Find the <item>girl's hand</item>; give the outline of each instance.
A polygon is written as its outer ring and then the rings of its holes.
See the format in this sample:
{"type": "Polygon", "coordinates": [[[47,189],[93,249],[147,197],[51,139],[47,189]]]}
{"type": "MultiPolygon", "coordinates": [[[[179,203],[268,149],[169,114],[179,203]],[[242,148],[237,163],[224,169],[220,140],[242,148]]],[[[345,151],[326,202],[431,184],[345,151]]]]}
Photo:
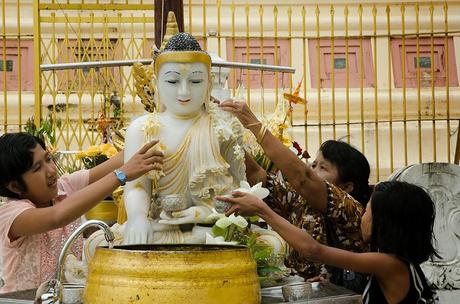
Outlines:
{"type": "Polygon", "coordinates": [[[233,213],[236,215],[244,215],[242,216],[257,215],[263,217],[264,210],[269,207],[264,202],[255,196],[251,194],[238,191],[232,192],[233,197],[217,196],[214,198],[217,200],[231,203],[232,205],[226,213],[227,217],[233,213]]]}
{"type": "Polygon", "coordinates": [[[135,154],[120,168],[126,175],[128,181],[136,179],[146,173],[152,170],[161,170],[164,156],[163,153],[157,150],[153,149],[153,146],[158,143],[158,139],[146,144],[135,154]]]}
{"type": "Polygon", "coordinates": [[[238,118],[245,128],[249,128],[251,126],[262,125],[257,118],[246,103],[246,102],[237,101],[230,99],[220,103],[219,106],[222,110],[229,112],[236,116],[238,118]]]}

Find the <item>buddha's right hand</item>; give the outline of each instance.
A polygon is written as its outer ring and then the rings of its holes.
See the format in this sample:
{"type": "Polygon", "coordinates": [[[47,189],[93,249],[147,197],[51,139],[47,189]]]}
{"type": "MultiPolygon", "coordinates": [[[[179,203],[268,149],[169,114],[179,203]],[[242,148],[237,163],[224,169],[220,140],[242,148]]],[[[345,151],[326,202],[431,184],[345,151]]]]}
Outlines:
{"type": "Polygon", "coordinates": [[[149,218],[141,217],[136,217],[128,220],[125,225],[124,234],[124,239],[123,244],[149,244],[153,243],[154,239],[154,233],[153,222],[149,218]]]}

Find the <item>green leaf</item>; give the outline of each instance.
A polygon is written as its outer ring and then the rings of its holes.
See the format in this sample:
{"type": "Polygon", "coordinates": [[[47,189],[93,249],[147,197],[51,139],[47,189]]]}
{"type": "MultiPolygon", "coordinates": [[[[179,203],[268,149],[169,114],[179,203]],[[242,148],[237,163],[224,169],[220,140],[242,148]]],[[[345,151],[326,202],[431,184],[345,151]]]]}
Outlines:
{"type": "Polygon", "coordinates": [[[229,229],[225,228],[224,229],[219,227],[215,225],[212,228],[212,232],[214,236],[214,237],[221,236],[225,238],[226,234],[227,236],[227,230],[229,229]]]}
{"type": "Polygon", "coordinates": [[[232,226],[232,221],[227,217],[221,217],[215,224],[215,226],[219,226],[218,227],[223,229],[228,228],[231,224],[232,226]]]}
{"type": "Polygon", "coordinates": [[[276,273],[282,271],[280,268],[273,266],[265,266],[257,269],[259,276],[266,277],[264,276],[269,276],[271,274],[276,273]]]}
{"type": "Polygon", "coordinates": [[[255,215],[253,216],[248,217],[248,221],[251,223],[257,223],[259,221],[260,217],[255,215]]]}
{"type": "Polygon", "coordinates": [[[273,252],[273,248],[271,247],[266,247],[264,248],[257,249],[253,252],[253,256],[256,261],[261,261],[265,260],[269,258],[273,252]]]}

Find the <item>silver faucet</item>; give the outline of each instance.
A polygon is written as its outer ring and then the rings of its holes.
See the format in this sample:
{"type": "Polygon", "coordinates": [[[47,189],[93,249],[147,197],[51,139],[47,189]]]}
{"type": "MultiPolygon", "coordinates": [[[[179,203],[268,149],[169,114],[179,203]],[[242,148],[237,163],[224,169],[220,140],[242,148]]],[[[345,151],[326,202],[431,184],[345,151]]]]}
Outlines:
{"type": "Polygon", "coordinates": [[[65,243],[60,253],[56,268],[55,280],[54,280],[53,284],[50,284],[50,288],[43,294],[41,295],[42,303],[62,303],[62,286],[61,281],[63,273],[63,270],[68,250],[77,238],[88,228],[94,226],[98,227],[103,230],[106,241],[110,244],[114,240],[114,236],[109,226],[105,223],[101,221],[97,220],[89,220],[84,223],[74,231],[65,243]]]}

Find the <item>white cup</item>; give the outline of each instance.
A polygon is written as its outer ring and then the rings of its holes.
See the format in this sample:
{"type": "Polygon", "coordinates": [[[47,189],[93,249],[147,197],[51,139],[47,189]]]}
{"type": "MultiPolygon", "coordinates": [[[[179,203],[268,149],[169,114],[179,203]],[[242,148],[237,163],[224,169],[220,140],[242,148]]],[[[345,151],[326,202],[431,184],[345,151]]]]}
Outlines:
{"type": "Polygon", "coordinates": [[[292,302],[303,299],[310,299],[311,297],[312,291],[312,287],[311,283],[305,282],[300,282],[302,283],[297,283],[285,285],[281,287],[283,296],[285,301],[288,302],[292,302]]]}
{"type": "Polygon", "coordinates": [[[64,283],[62,287],[62,303],[67,304],[81,304],[83,300],[83,294],[84,288],[85,286],[81,284],[71,283],[64,283]]]}

